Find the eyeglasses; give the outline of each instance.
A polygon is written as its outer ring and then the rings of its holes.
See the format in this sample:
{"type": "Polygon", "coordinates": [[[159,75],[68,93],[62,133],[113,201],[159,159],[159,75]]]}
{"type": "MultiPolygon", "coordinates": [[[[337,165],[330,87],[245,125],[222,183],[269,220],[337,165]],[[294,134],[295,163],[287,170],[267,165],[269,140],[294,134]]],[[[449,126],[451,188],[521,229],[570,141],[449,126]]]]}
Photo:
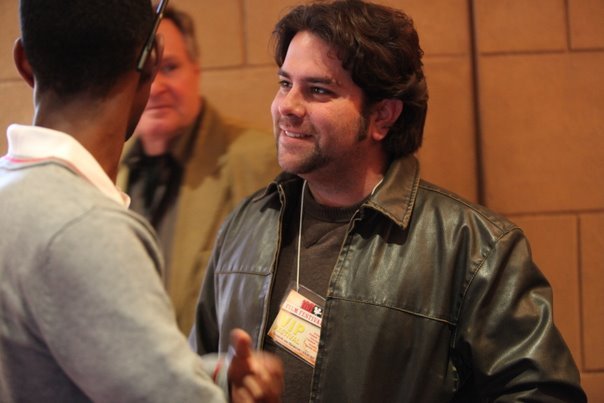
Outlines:
{"type": "Polygon", "coordinates": [[[147,39],[139,57],[136,68],[138,72],[142,71],[145,64],[152,50],[155,37],[165,9],[169,0],[161,0],[156,9],[156,14],[153,26],[151,31],[147,39]]]}

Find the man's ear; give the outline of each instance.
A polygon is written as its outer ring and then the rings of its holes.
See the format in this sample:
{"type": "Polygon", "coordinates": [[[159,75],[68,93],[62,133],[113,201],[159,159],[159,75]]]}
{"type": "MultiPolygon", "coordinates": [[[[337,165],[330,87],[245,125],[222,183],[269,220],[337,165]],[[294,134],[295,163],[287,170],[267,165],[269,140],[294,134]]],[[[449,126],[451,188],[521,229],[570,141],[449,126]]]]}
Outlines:
{"type": "Polygon", "coordinates": [[[389,130],[399,117],[402,112],[404,106],[402,100],[392,98],[394,99],[384,99],[378,102],[373,108],[372,114],[373,126],[371,133],[374,140],[379,141],[383,140],[389,132],[389,130]]]}
{"type": "Polygon", "coordinates": [[[16,68],[21,76],[27,83],[30,87],[34,88],[34,76],[33,71],[31,65],[28,60],[23,47],[22,38],[18,38],[15,43],[13,49],[13,56],[16,68]]]}

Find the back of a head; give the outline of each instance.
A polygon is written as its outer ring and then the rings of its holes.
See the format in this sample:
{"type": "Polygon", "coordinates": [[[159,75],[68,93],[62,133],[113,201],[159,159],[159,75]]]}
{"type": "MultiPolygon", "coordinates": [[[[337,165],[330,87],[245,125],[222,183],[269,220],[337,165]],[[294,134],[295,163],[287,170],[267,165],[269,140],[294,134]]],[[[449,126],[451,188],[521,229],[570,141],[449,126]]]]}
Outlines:
{"type": "Polygon", "coordinates": [[[39,91],[54,91],[58,97],[67,98],[84,93],[103,98],[121,75],[130,69],[135,69],[137,57],[151,29],[153,22],[153,10],[149,0],[71,0],[67,2],[60,0],[20,0],[21,33],[25,52],[34,72],[39,91]]]}
{"type": "Polygon", "coordinates": [[[354,82],[364,91],[367,107],[383,99],[394,98],[402,100],[404,104],[403,112],[391,128],[384,142],[384,146],[390,158],[398,158],[415,152],[421,145],[427,108],[428,92],[421,59],[424,54],[419,45],[419,39],[412,20],[401,11],[384,6],[359,0],[334,0],[332,1],[320,1],[295,7],[277,23],[274,31],[275,47],[275,60],[280,67],[283,63],[291,40],[299,31],[308,31],[319,37],[335,49],[337,57],[341,60],[343,68],[349,71],[354,82]]]}

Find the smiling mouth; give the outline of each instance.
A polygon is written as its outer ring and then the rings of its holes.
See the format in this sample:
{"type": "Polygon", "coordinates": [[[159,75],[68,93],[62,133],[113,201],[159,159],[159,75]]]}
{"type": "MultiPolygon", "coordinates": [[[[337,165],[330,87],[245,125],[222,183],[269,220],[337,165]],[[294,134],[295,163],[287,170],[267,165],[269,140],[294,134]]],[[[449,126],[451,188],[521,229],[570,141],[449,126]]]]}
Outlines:
{"type": "Polygon", "coordinates": [[[311,137],[310,135],[302,133],[294,132],[288,130],[282,129],[283,134],[287,137],[292,138],[306,138],[311,137]]]}
{"type": "Polygon", "coordinates": [[[161,105],[157,105],[149,106],[145,109],[151,110],[158,109],[162,109],[169,108],[169,105],[159,104],[161,105]]]}

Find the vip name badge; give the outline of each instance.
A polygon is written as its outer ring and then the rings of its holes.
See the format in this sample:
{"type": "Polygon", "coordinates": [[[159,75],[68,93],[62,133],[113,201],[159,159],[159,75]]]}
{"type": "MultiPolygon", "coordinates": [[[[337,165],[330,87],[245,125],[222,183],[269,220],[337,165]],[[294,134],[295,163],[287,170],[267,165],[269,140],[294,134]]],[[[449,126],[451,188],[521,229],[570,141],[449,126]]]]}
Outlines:
{"type": "Polygon", "coordinates": [[[281,306],[273,324],[267,334],[279,345],[314,367],[318,350],[323,310],[321,306],[295,290],[291,289],[281,306]]]}

